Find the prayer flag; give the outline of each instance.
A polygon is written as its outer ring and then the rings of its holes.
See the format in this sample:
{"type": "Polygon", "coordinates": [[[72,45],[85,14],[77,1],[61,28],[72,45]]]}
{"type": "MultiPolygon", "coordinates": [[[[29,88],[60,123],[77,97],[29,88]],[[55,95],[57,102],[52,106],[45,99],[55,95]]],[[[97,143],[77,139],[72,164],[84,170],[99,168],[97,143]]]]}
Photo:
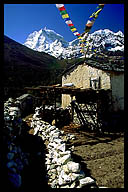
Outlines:
{"type": "Polygon", "coordinates": [[[62,18],[69,18],[69,15],[67,14],[63,15],[62,14],[62,18]]]}
{"type": "Polygon", "coordinates": [[[63,15],[67,14],[66,10],[62,11],[60,11],[60,14],[63,15]]]}
{"type": "Polygon", "coordinates": [[[62,11],[66,10],[64,6],[62,7],[60,7],[59,10],[62,11]]]}
{"type": "Polygon", "coordinates": [[[77,30],[75,29],[77,28],[75,28],[71,29],[72,32],[77,30]]]}
{"type": "Polygon", "coordinates": [[[68,26],[75,26],[72,24],[68,24],[68,26]]]}
{"type": "MultiPolygon", "coordinates": [[[[56,4],[56,6],[60,12],[61,15],[65,22],[69,27],[70,29],[73,33],[79,40],[79,42],[82,48],[83,47],[80,52],[84,52],[84,50],[83,48],[86,47],[84,48],[88,48],[89,47],[89,43],[90,42],[86,41],[88,34],[90,31],[95,21],[99,14],[102,10],[105,4],[100,4],[96,7],[96,11],[92,13],[92,14],[89,18],[85,26],[85,30],[84,33],[80,34],[74,26],[64,6],[64,4],[56,4]]],[[[91,48],[91,51],[92,49],[95,53],[96,49],[94,48],[95,49],[91,48]]]]}
{"type": "Polygon", "coordinates": [[[56,7],[59,8],[64,7],[64,4],[56,4],[56,7]]]}
{"type": "Polygon", "coordinates": [[[72,21],[70,20],[65,21],[66,24],[69,25],[67,24],[72,24],[72,21]]]}

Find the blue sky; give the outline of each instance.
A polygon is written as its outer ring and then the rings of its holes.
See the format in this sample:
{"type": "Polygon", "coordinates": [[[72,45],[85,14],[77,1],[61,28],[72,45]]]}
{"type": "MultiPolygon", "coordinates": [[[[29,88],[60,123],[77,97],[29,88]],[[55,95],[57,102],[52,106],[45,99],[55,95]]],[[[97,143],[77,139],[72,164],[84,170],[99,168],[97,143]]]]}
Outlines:
{"type": "MultiPolygon", "coordinates": [[[[65,23],[55,5],[56,4],[4,4],[4,34],[14,40],[22,44],[24,43],[28,35],[34,31],[38,31],[43,28],[46,27],[53,30],[63,36],[65,40],[70,41],[74,40],[76,38],[65,23]]],[[[96,20],[90,32],[91,33],[97,30],[102,29],[109,29],[115,32],[119,31],[120,29],[123,33],[124,31],[124,4],[106,4],[96,20]]],[[[84,31],[85,25],[89,17],[95,10],[98,5],[99,4],[64,4],[67,11],[74,25],[77,29],[79,33],[83,33],[84,31]]]]}

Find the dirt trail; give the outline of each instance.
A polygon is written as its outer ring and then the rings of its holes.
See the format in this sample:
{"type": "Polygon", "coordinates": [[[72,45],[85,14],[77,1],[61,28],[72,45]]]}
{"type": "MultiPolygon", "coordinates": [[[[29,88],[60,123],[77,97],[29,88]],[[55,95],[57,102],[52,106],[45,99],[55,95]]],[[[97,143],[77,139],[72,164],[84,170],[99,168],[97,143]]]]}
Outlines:
{"type": "Polygon", "coordinates": [[[96,179],[96,182],[98,186],[105,186],[109,188],[124,188],[124,138],[123,133],[111,133],[103,135],[100,136],[93,133],[87,132],[79,127],[77,126],[72,125],[66,127],[66,126],[62,128],[65,132],[66,133],[73,133],[76,137],[76,139],[72,141],[69,145],[74,145],[74,151],[73,153],[78,160],[86,167],[85,171],[88,170],[89,174],[96,179]]]}
{"type": "MultiPolygon", "coordinates": [[[[71,133],[75,135],[76,139],[71,141],[66,145],[69,147],[74,146],[73,157],[75,161],[80,163],[82,166],[82,170],[84,170],[89,177],[89,175],[92,177],[96,180],[96,184],[100,187],[104,186],[108,188],[124,188],[124,134],[122,133],[107,133],[103,135],[99,135],[95,133],[91,132],[88,132],[83,128],[77,125],[71,124],[69,126],[65,126],[59,129],[64,130],[65,133],[71,133]]],[[[30,121],[28,120],[27,124],[30,126],[30,121]]],[[[28,119],[27,117],[26,120],[28,119]]]]}

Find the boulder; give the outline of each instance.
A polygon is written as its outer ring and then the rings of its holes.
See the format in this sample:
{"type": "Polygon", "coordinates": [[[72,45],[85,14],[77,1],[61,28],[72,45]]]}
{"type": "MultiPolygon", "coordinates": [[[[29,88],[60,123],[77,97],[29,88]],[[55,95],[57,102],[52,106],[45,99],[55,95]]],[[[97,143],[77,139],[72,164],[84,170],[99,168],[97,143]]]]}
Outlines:
{"type": "Polygon", "coordinates": [[[93,184],[96,182],[90,177],[86,177],[84,178],[79,180],[80,184],[80,187],[82,187],[86,185],[93,184]]]}
{"type": "Polygon", "coordinates": [[[71,161],[67,163],[68,168],[70,172],[72,172],[76,173],[80,172],[80,168],[81,168],[79,163],[78,163],[71,161]]]}
{"type": "Polygon", "coordinates": [[[66,150],[66,144],[64,142],[63,144],[59,144],[56,149],[59,151],[65,152],[66,150]]]}
{"type": "Polygon", "coordinates": [[[62,157],[58,158],[57,163],[59,165],[63,165],[67,163],[67,162],[71,160],[71,154],[67,154],[69,155],[66,155],[62,157]]]}

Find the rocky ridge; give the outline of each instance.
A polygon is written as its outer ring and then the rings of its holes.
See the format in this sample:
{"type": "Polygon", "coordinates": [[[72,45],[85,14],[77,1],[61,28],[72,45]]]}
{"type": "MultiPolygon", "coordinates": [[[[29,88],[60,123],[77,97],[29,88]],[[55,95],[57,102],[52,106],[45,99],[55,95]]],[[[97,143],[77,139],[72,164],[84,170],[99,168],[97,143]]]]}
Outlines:
{"type": "MultiPolygon", "coordinates": [[[[45,26],[45,28],[38,31],[35,31],[29,35],[24,43],[24,45],[34,50],[41,52],[45,52],[57,58],[62,58],[66,59],[67,58],[78,57],[82,57],[83,53],[80,52],[81,48],[78,39],[74,39],[73,41],[69,42],[65,41],[63,37],[59,34],[52,30],[48,29],[45,26]]],[[[112,31],[108,29],[103,29],[105,30],[100,30],[96,31],[93,33],[89,34],[88,38],[87,39],[90,43],[90,48],[96,48],[96,52],[108,52],[113,54],[118,52],[118,54],[123,54],[124,50],[124,34],[120,31],[116,32],[112,32],[112,31]]]]}

